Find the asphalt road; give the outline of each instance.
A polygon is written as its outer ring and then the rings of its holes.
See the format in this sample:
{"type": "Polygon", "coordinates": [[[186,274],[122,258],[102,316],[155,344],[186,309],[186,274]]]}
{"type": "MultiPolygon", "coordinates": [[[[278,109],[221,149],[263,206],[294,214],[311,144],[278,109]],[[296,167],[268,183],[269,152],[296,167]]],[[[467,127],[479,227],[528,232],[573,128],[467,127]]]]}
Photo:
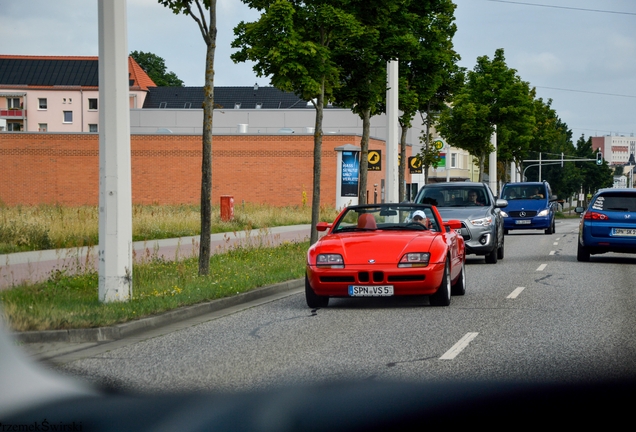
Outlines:
{"type": "Polygon", "coordinates": [[[427,298],[333,299],[328,308],[313,310],[307,308],[300,288],[206,316],[168,329],[162,329],[109,343],[87,344],[66,351],[62,349],[50,359],[61,372],[80,376],[89,380],[136,391],[223,390],[237,391],[263,389],[288,384],[313,383],[344,379],[428,381],[465,380],[504,380],[569,382],[632,376],[636,371],[636,300],[634,282],[636,275],[636,256],[613,254],[593,256],[591,264],[576,262],[576,235],[578,220],[557,221],[557,234],[547,236],[541,231],[513,232],[506,237],[505,258],[495,265],[485,264],[483,258],[469,257],[467,268],[467,294],[462,297],[453,297],[450,307],[429,307],[427,298]]]}

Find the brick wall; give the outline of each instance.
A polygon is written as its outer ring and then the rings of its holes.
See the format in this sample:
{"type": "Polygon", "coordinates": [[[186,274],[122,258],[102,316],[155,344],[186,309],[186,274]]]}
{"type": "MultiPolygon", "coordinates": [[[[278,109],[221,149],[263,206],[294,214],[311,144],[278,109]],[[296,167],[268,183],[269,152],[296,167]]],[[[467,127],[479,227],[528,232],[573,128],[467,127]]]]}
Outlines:
{"type": "MultiPolygon", "coordinates": [[[[0,202],[9,205],[26,204],[97,205],[99,198],[99,137],[93,134],[25,133],[0,133],[0,202]]],[[[307,203],[311,204],[313,176],[313,135],[252,135],[216,135],[213,140],[213,203],[218,205],[221,195],[233,195],[235,202],[265,203],[276,206],[301,205],[304,191],[307,195],[307,203]]],[[[134,204],[198,204],[200,200],[201,160],[201,137],[188,135],[132,135],[131,139],[132,195],[134,204]]],[[[324,135],[322,146],[321,203],[328,205],[335,205],[336,179],[336,154],[334,148],[347,144],[359,145],[360,137],[355,135],[324,135]]],[[[369,172],[368,183],[369,199],[373,201],[373,183],[380,184],[386,173],[383,156],[383,172],[369,172]]],[[[370,149],[386,150],[383,141],[371,140],[370,149]]]]}

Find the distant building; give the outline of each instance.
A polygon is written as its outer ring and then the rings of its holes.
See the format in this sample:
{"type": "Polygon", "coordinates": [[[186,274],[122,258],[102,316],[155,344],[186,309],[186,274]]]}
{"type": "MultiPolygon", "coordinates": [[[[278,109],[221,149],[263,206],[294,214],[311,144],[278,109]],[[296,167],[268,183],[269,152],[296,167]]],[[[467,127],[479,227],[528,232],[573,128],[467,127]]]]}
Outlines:
{"type": "Polygon", "coordinates": [[[621,135],[610,135],[599,137],[592,137],[592,148],[595,152],[598,148],[602,152],[604,160],[608,162],[609,165],[625,165],[629,163],[630,159],[633,160],[636,153],[636,138],[633,133],[628,137],[621,135]]]}
{"type": "MultiPolygon", "coordinates": [[[[0,55],[0,130],[8,131],[43,132],[99,132],[99,100],[98,57],[23,56],[9,55],[0,55]]],[[[133,58],[129,57],[130,108],[142,108],[149,88],[155,87],[154,83],[133,58]]]]}

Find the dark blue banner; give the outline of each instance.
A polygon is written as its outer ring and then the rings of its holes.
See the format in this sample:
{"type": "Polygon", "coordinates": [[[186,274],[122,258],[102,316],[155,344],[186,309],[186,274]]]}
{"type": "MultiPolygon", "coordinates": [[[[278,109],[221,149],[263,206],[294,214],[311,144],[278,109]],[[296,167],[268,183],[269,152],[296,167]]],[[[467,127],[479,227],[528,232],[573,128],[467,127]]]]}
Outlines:
{"type": "Polygon", "coordinates": [[[341,171],[342,169],[341,182],[341,196],[346,197],[358,197],[359,181],[359,152],[355,151],[342,151],[342,164],[341,171]]]}

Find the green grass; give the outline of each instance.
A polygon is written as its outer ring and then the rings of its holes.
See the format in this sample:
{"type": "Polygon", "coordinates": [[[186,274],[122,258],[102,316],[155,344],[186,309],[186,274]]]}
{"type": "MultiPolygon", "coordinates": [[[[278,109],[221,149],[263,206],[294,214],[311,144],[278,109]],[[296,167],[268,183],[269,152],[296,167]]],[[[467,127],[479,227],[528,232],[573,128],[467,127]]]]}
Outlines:
{"type": "Polygon", "coordinates": [[[11,328],[16,331],[48,330],[97,327],[117,324],[181,307],[234,295],[262,286],[299,278],[304,275],[306,252],[309,246],[308,242],[289,242],[276,247],[260,246],[243,246],[232,248],[228,252],[211,256],[210,276],[198,277],[198,262],[196,257],[176,262],[164,260],[150,254],[144,262],[135,265],[133,271],[133,297],[132,301],[103,304],[98,301],[98,277],[96,272],[89,271],[76,275],[67,274],[65,270],[53,272],[47,282],[20,286],[0,293],[3,312],[11,328]]]}

